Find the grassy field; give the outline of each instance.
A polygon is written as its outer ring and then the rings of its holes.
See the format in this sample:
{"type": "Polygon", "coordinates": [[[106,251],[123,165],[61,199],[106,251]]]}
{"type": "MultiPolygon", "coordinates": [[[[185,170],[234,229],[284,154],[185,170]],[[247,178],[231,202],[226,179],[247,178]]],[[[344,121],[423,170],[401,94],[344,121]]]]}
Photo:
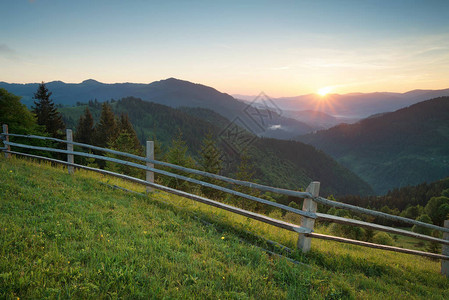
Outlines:
{"type": "Polygon", "coordinates": [[[64,168],[14,158],[7,160],[2,156],[0,160],[0,299],[75,298],[119,298],[146,299],[150,298],[241,299],[316,299],[392,299],[445,299],[449,293],[449,280],[439,274],[440,262],[424,258],[316,240],[312,242],[312,250],[307,256],[295,251],[289,257],[305,264],[295,264],[284,258],[267,254],[260,247],[281,253],[281,249],[271,246],[256,236],[262,236],[295,249],[297,236],[293,233],[188,200],[161,192],[143,196],[112,189],[103,183],[119,185],[140,192],[144,191],[143,187],[93,173],[78,171],[70,177],[64,168]]]}

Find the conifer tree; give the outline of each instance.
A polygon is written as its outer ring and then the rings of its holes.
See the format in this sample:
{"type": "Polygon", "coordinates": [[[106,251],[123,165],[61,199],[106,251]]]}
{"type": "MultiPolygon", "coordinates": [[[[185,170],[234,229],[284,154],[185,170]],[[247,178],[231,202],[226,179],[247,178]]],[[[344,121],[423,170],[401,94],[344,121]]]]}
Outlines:
{"type": "MultiPolygon", "coordinates": [[[[209,173],[218,174],[222,171],[222,164],[221,153],[215,141],[211,132],[208,132],[202,144],[201,149],[201,153],[200,164],[203,170],[209,173]]],[[[202,193],[207,197],[217,199],[223,197],[223,193],[215,189],[207,187],[202,186],[201,189],[202,193]]],[[[220,181],[219,180],[207,177],[203,177],[202,180],[212,184],[219,185],[220,181]]]]}
{"type": "MultiPolygon", "coordinates": [[[[142,149],[142,146],[137,136],[137,134],[134,128],[129,119],[128,114],[126,114],[122,113],[119,119],[118,126],[120,133],[125,133],[129,134],[130,141],[136,150],[137,149],[142,149]]],[[[139,152],[143,152],[141,151],[139,150],[139,152]]]]}
{"type": "Polygon", "coordinates": [[[37,91],[34,95],[33,99],[35,99],[38,101],[34,101],[34,106],[31,111],[36,115],[38,125],[42,125],[45,126],[47,132],[51,134],[54,137],[63,137],[64,135],[65,124],[64,123],[61,115],[57,110],[54,103],[50,98],[52,94],[46,87],[43,81],[39,86],[37,91]]]}
{"type": "MultiPolygon", "coordinates": [[[[172,140],[172,144],[169,150],[165,156],[165,161],[176,165],[183,166],[189,168],[195,168],[195,161],[192,157],[187,154],[188,148],[185,141],[183,140],[181,131],[179,132],[176,137],[172,140]]],[[[161,176],[163,184],[170,187],[187,191],[191,190],[193,186],[189,182],[171,177],[165,176],[161,176]]],[[[193,177],[188,173],[168,168],[163,168],[170,172],[184,176],[193,177]]]]}
{"type": "MultiPolygon", "coordinates": [[[[254,168],[251,162],[250,163],[250,158],[249,154],[245,151],[240,154],[240,163],[238,167],[237,171],[235,175],[236,179],[244,181],[249,181],[249,182],[253,181],[254,173],[254,168]]],[[[257,202],[241,197],[234,197],[233,200],[234,204],[244,209],[249,210],[257,210],[260,206],[257,202]]],[[[259,196],[260,194],[258,190],[253,189],[249,187],[243,186],[238,185],[236,189],[239,192],[254,196],[259,196]]]]}
{"type": "Polygon", "coordinates": [[[107,147],[109,143],[113,142],[117,137],[119,133],[118,128],[116,121],[115,116],[110,105],[106,103],[103,103],[99,122],[95,129],[95,144],[100,147],[107,147]]]}
{"type": "Polygon", "coordinates": [[[75,141],[82,143],[88,144],[92,144],[93,143],[94,133],[94,120],[90,111],[88,107],[86,107],[84,114],[80,116],[80,117],[76,130],[74,138],[75,138],[75,141]]]}

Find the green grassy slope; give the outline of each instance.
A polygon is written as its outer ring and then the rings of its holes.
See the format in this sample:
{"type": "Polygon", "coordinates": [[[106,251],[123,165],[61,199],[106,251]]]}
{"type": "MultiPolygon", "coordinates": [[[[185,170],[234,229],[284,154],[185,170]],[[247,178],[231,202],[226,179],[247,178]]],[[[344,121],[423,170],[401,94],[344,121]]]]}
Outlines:
{"type": "Polygon", "coordinates": [[[285,259],[268,255],[257,246],[269,247],[248,231],[294,248],[296,234],[194,202],[157,191],[147,197],[114,190],[102,183],[116,184],[138,191],[143,191],[143,187],[84,171],[78,171],[70,177],[63,168],[16,159],[7,160],[1,155],[0,160],[0,298],[12,299],[21,298],[145,298],[245,299],[358,298],[413,298],[442,299],[449,293],[449,281],[439,274],[439,262],[419,257],[314,240],[311,254],[305,255],[295,252],[290,257],[310,266],[292,264],[285,259]]]}

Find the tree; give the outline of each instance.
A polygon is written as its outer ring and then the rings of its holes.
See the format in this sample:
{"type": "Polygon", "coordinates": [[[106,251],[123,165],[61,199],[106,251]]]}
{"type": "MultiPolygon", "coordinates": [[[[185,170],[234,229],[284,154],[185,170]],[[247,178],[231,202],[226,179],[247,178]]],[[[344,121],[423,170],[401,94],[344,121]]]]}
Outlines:
{"type": "MultiPolygon", "coordinates": [[[[235,175],[236,179],[244,181],[253,181],[254,174],[253,167],[252,163],[250,162],[250,158],[247,152],[243,152],[240,156],[240,163],[238,167],[237,171],[235,175]]],[[[257,202],[241,197],[232,197],[232,202],[239,207],[248,210],[258,210],[260,207],[257,202]]],[[[234,189],[242,193],[254,196],[259,196],[259,191],[255,189],[248,187],[239,185],[234,189]]]]}
{"type": "Polygon", "coordinates": [[[0,124],[8,124],[10,132],[21,133],[32,133],[36,129],[37,125],[36,120],[32,113],[27,109],[25,105],[20,102],[21,98],[20,97],[8,92],[6,89],[0,88],[0,124]]]}
{"type": "MultiPolygon", "coordinates": [[[[185,167],[190,168],[194,168],[196,164],[193,158],[187,154],[188,149],[185,141],[183,140],[181,131],[179,132],[176,137],[172,140],[172,144],[169,150],[165,156],[165,161],[176,165],[185,167]]],[[[170,187],[187,191],[191,190],[194,186],[190,183],[176,178],[165,176],[161,176],[162,182],[165,185],[170,187]]],[[[177,174],[189,177],[193,177],[189,173],[181,171],[168,168],[164,168],[164,170],[177,174]]]]}
{"type": "Polygon", "coordinates": [[[32,109],[33,113],[37,116],[37,124],[45,126],[45,130],[49,133],[54,137],[58,137],[60,138],[64,136],[65,125],[62,119],[61,115],[58,111],[50,97],[52,94],[46,87],[43,81],[39,86],[37,91],[34,95],[33,99],[35,99],[38,101],[34,101],[34,106],[32,109]]]}
{"type": "MultiPolygon", "coordinates": [[[[128,153],[140,156],[143,154],[143,149],[140,144],[136,149],[134,137],[129,133],[125,131],[122,131],[115,140],[115,141],[109,144],[108,148],[122,152],[128,153]]],[[[121,173],[135,177],[144,178],[145,171],[144,170],[129,166],[108,161],[106,163],[107,169],[116,172],[121,173]]],[[[142,164],[142,162],[130,158],[126,158],[122,156],[113,154],[107,154],[108,157],[116,158],[140,164],[142,164]]]]}
{"type": "Polygon", "coordinates": [[[93,143],[94,133],[94,120],[90,111],[88,107],[86,107],[84,114],[80,116],[80,118],[75,132],[75,136],[74,137],[77,142],[88,144],[92,144],[93,143]]]}
{"type": "Polygon", "coordinates": [[[118,126],[120,133],[127,133],[129,136],[130,141],[129,141],[134,147],[134,148],[139,150],[138,152],[142,152],[142,146],[137,136],[137,134],[133,126],[129,120],[129,118],[127,114],[122,113],[119,119],[118,126]]]}
{"type": "MultiPolygon", "coordinates": [[[[200,153],[201,155],[199,163],[203,170],[209,173],[218,174],[222,171],[222,164],[221,153],[215,141],[211,132],[209,132],[203,141],[200,153]]],[[[222,198],[224,193],[209,187],[202,186],[201,189],[202,193],[207,197],[212,198],[222,198]]],[[[219,185],[220,181],[219,180],[207,177],[203,177],[202,180],[212,184],[219,185]]]]}
{"type": "Polygon", "coordinates": [[[441,226],[446,219],[448,218],[449,210],[449,198],[442,196],[438,197],[432,197],[425,207],[424,210],[426,214],[430,217],[434,224],[441,226]]]}
{"type": "Polygon", "coordinates": [[[95,144],[100,147],[107,147],[109,143],[113,143],[119,134],[115,116],[110,105],[106,103],[103,103],[99,122],[95,129],[95,144]]]}
{"type": "MultiPolygon", "coordinates": [[[[428,235],[430,234],[432,230],[428,228],[415,225],[413,225],[412,230],[414,232],[422,234],[428,235]]],[[[431,219],[427,214],[423,214],[416,219],[416,221],[424,222],[425,223],[432,224],[432,220],[431,219]]]]}

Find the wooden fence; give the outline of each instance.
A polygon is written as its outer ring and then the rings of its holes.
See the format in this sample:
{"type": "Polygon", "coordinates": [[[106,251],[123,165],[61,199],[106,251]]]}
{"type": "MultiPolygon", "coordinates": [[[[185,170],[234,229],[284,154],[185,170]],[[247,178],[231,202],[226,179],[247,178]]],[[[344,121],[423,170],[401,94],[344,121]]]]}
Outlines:
{"type": "Polygon", "coordinates": [[[423,256],[436,259],[441,259],[441,273],[449,277],[449,220],[445,221],[443,227],[368,209],[331,200],[319,196],[320,183],[313,181],[307,188],[305,192],[283,189],[235,179],[194,169],[184,167],[160,161],[154,159],[154,144],[150,140],[146,144],[146,157],[139,156],[109,149],[76,142],[72,138],[72,131],[67,129],[67,140],[41,136],[8,133],[8,125],[3,125],[3,131],[0,136],[3,141],[4,147],[0,148],[7,158],[13,154],[62,164],[67,166],[69,174],[73,174],[76,167],[124,179],[147,186],[147,193],[157,189],[222,209],[298,233],[298,248],[306,253],[310,250],[312,238],[322,239],[391,251],[423,256]],[[433,253],[378,244],[316,233],[314,231],[315,220],[321,220],[355,226],[407,236],[426,241],[442,244],[442,254],[433,253]],[[186,181],[261,203],[300,215],[301,219],[301,225],[292,224],[206,198],[158,184],[154,182],[154,173],[168,176],[186,181]],[[229,188],[209,183],[196,179],[155,168],[155,165],[161,166],[222,181],[231,184],[244,186],[257,189],[266,192],[271,192],[304,199],[302,210],[239,192],[229,188]],[[397,222],[401,222],[443,232],[443,239],[392,227],[317,212],[317,203],[324,205],[382,218],[397,222]],[[74,163],[74,155],[108,161],[133,167],[146,171],[146,180],[141,179],[110,171],[86,166],[74,163]],[[67,144],[67,150],[16,143],[10,141],[10,137],[16,137],[52,141],[67,144]],[[67,161],[15,151],[10,148],[18,148],[53,152],[67,155],[67,161]],[[145,163],[140,164],[106,156],[83,152],[74,151],[74,146],[76,146],[130,158],[145,163]]]}

